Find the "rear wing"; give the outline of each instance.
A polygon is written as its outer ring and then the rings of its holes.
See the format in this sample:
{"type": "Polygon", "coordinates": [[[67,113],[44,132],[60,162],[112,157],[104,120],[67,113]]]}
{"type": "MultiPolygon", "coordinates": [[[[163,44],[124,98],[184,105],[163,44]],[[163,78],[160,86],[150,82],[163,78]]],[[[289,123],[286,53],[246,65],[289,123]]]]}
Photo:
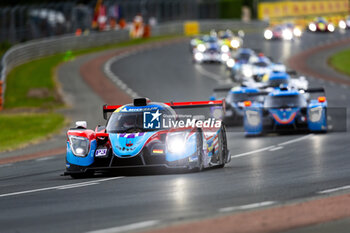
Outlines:
{"type": "Polygon", "coordinates": [[[309,93],[324,93],[325,95],[325,89],[323,87],[320,87],[316,88],[310,88],[302,91],[309,93]]]}
{"type": "Polygon", "coordinates": [[[194,108],[208,107],[221,106],[225,109],[225,99],[221,99],[223,100],[204,101],[183,102],[176,102],[164,103],[174,109],[194,108]]]}
{"type": "MultiPolygon", "coordinates": [[[[182,102],[175,102],[163,103],[174,109],[196,108],[207,107],[221,106],[224,110],[225,108],[225,99],[221,99],[223,100],[206,101],[202,101],[182,102]]],[[[124,105],[103,105],[103,116],[106,121],[107,119],[107,113],[111,113],[124,105]]]]}
{"type": "Polygon", "coordinates": [[[107,113],[111,113],[118,109],[120,107],[124,105],[109,105],[105,104],[104,106],[103,104],[103,117],[106,121],[107,119],[107,113]]]}

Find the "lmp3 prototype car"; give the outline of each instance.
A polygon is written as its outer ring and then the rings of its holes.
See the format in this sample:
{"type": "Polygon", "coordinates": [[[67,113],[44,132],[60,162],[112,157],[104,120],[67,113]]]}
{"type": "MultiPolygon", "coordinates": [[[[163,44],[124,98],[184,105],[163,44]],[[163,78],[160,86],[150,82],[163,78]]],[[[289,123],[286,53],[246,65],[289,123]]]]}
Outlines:
{"type": "Polygon", "coordinates": [[[312,21],[308,26],[309,31],[314,32],[333,32],[335,31],[335,27],[332,23],[328,22],[325,18],[321,17],[319,17],[315,19],[313,23],[312,21]]]}
{"type": "Polygon", "coordinates": [[[105,172],[122,168],[133,169],[138,167],[161,168],[179,168],[199,171],[205,168],[215,166],[222,167],[231,160],[227,146],[225,126],[220,121],[212,118],[204,120],[193,118],[182,119],[174,110],[183,109],[219,106],[223,107],[224,101],[177,102],[165,103],[151,102],[143,97],[134,100],[133,104],[110,106],[106,104],[103,108],[104,118],[107,119],[107,114],[112,112],[105,126],[99,126],[92,130],[86,128],[86,122],[76,122],[77,127],[69,130],[67,134],[66,174],[76,178],[90,176],[96,172],[105,172]]]}
{"type": "MultiPolygon", "coordinates": [[[[226,100],[225,111],[223,112],[223,116],[220,117],[226,125],[231,125],[242,124],[243,120],[243,116],[244,102],[247,101],[251,101],[255,102],[262,101],[263,96],[255,95],[250,95],[259,93],[259,89],[252,87],[242,87],[238,86],[236,87],[220,87],[214,89],[214,95],[211,96],[211,100],[222,99],[216,93],[224,92],[227,95],[222,97],[226,100]]],[[[217,107],[212,107],[212,115],[214,112],[217,107]]]]}
{"type": "MultiPolygon", "coordinates": [[[[299,130],[302,130],[314,132],[327,132],[327,102],[325,96],[319,96],[318,99],[313,99],[309,101],[305,98],[305,93],[309,93],[324,92],[323,88],[305,90],[301,91],[293,89],[283,88],[268,93],[263,103],[258,102],[246,101],[244,111],[244,127],[246,136],[250,136],[259,135],[270,132],[291,132],[299,130]]],[[[259,93],[265,95],[267,93],[259,93]]]]}
{"type": "Polygon", "coordinates": [[[202,37],[203,43],[198,45],[195,49],[194,47],[193,56],[193,61],[198,63],[209,62],[214,62],[223,63],[227,61],[231,56],[230,49],[227,45],[220,45],[218,41],[217,37],[207,35],[202,37]]]}

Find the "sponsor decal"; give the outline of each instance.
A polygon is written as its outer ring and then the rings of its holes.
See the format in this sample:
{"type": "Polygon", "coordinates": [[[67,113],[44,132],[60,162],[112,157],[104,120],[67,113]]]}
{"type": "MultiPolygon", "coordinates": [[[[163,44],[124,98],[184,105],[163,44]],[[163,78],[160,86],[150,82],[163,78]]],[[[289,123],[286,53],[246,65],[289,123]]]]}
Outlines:
{"type": "Polygon", "coordinates": [[[221,126],[221,120],[220,120],[213,118],[209,118],[204,120],[202,119],[196,119],[190,116],[186,116],[186,118],[184,119],[177,120],[174,116],[170,116],[164,115],[157,110],[157,111],[144,112],[144,119],[143,125],[145,129],[157,129],[164,128],[162,129],[173,128],[187,128],[191,127],[204,128],[220,128],[221,126]]]}
{"type": "Polygon", "coordinates": [[[105,149],[97,149],[95,155],[97,157],[101,157],[106,155],[107,153],[107,149],[103,148],[105,149]]]}

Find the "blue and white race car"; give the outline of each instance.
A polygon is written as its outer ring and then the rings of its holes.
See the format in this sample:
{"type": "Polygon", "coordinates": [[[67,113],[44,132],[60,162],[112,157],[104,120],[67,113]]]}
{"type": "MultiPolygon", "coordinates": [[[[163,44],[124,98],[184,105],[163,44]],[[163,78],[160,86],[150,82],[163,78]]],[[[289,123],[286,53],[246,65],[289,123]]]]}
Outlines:
{"type": "Polygon", "coordinates": [[[226,66],[230,71],[231,75],[231,77],[234,79],[235,76],[240,69],[243,64],[247,64],[249,60],[252,56],[256,56],[254,51],[252,49],[246,48],[242,48],[238,49],[234,56],[228,60],[227,59],[226,66]]]}
{"type": "Polygon", "coordinates": [[[111,106],[105,105],[103,111],[105,119],[107,119],[107,113],[113,112],[108,119],[106,126],[98,127],[94,130],[87,129],[87,125],[84,121],[76,122],[76,128],[70,129],[67,133],[66,175],[70,175],[74,178],[89,176],[97,172],[105,172],[120,168],[133,169],[139,167],[147,167],[152,169],[161,168],[179,168],[193,170],[201,170],[212,166],[224,167],[225,163],[230,162],[230,156],[227,147],[226,132],[221,120],[211,118],[204,120],[192,118],[181,118],[175,110],[180,109],[218,107],[223,108],[224,101],[177,102],[165,103],[151,102],[145,98],[139,98],[134,100],[133,104],[111,106]]]}
{"type": "Polygon", "coordinates": [[[314,89],[310,89],[301,91],[293,89],[282,88],[268,93],[258,93],[263,95],[267,95],[263,103],[258,102],[246,101],[244,111],[244,127],[246,136],[259,135],[270,132],[278,132],[304,130],[314,132],[327,132],[327,104],[326,97],[320,95],[317,99],[313,99],[309,101],[305,98],[304,92],[313,93],[324,92],[324,88],[314,89]]]}
{"type": "MultiPolygon", "coordinates": [[[[226,125],[231,125],[242,124],[244,112],[243,113],[244,105],[244,101],[251,101],[256,102],[263,101],[263,96],[257,95],[250,95],[259,93],[259,89],[252,87],[244,87],[238,86],[236,87],[230,87],[214,88],[214,95],[211,96],[211,100],[220,99],[225,98],[225,102],[226,100],[224,115],[220,117],[226,125]],[[221,92],[225,92],[225,96],[220,97],[220,96],[216,94],[221,92]]],[[[213,107],[212,110],[213,112],[216,107],[213,107]]]]}
{"type": "Polygon", "coordinates": [[[214,36],[211,36],[207,35],[202,37],[202,39],[203,43],[196,45],[198,46],[193,49],[193,61],[197,63],[211,62],[224,63],[228,60],[231,56],[230,48],[226,45],[222,44],[224,45],[219,44],[218,38],[214,36]]]}

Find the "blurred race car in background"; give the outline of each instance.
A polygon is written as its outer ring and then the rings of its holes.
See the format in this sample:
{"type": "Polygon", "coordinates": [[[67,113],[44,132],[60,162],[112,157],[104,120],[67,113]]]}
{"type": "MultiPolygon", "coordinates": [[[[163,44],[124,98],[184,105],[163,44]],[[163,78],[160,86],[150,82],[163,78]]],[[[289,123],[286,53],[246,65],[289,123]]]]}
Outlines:
{"type": "Polygon", "coordinates": [[[234,77],[240,69],[242,64],[247,64],[249,60],[252,56],[256,56],[255,51],[251,49],[247,48],[241,48],[237,50],[233,57],[229,59],[226,63],[226,68],[230,70],[231,77],[234,78],[234,77]]]}
{"type": "Polygon", "coordinates": [[[281,24],[265,29],[264,34],[264,38],[267,40],[272,40],[276,39],[283,40],[292,40],[292,39],[301,37],[302,33],[302,32],[301,28],[290,23],[285,23],[287,24],[281,24]]]}
{"type": "Polygon", "coordinates": [[[347,17],[343,19],[338,22],[338,25],[340,29],[349,29],[350,27],[350,16],[347,16],[347,17]]]}
{"type": "Polygon", "coordinates": [[[231,56],[230,50],[228,46],[226,45],[220,45],[217,38],[218,37],[206,35],[202,37],[202,40],[204,42],[199,44],[194,48],[193,53],[193,61],[198,63],[209,62],[214,62],[225,63],[231,56]]]}
{"type": "Polygon", "coordinates": [[[224,31],[219,31],[218,34],[219,44],[222,45],[226,45],[232,50],[236,50],[243,46],[243,41],[242,36],[243,38],[244,33],[240,32],[241,33],[237,35],[239,36],[235,36],[231,30],[226,30],[224,31]]]}
{"type": "Polygon", "coordinates": [[[120,168],[133,169],[138,167],[161,168],[180,168],[192,170],[201,170],[205,168],[215,166],[222,167],[231,160],[227,147],[226,133],[224,125],[219,121],[212,122],[200,125],[196,119],[186,119],[185,127],[180,127],[179,115],[174,110],[183,108],[214,107],[223,108],[224,101],[178,102],[165,103],[151,102],[145,98],[139,98],[134,100],[133,104],[111,106],[106,104],[103,108],[104,117],[107,121],[107,114],[112,112],[105,126],[99,126],[94,130],[87,129],[87,122],[76,122],[76,128],[70,129],[67,133],[66,175],[71,175],[74,179],[92,175],[96,172],[106,172],[120,168]],[[177,126],[171,123],[177,120],[177,126]]]}
{"type": "Polygon", "coordinates": [[[324,17],[317,17],[313,22],[309,23],[308,28],[309,31],[314,32],[334,32],[335,30],[335,26],[331,23],[327,21],[324,17]]]}
{"type": "Polygon", "coordinates": [[[204,43],[202,39],[202,36],[198,36],[193,38],[192,38],[190,42],[190,52],[193,53],[195,48],[198,48],[196,47],[200,44],[203,44],[204,43]]]}
{"type": "Polygon", "coordinates": [[[273,71],[278,71],[285,72],[286,70],[286,66],[280,63],[276,63],[272,62],[270,58],[267,57],[263,54],[261,53],[256,56],[251,56],[247,64],[243,64],[240,68],[236,75],[234,76],[234,80],[243,83],[241,82],[252,80],[252,79],[256,81],[261,81],[263,76],[272,72],[273,71]]]}
{"type": "Polygon", "coordinates": [[[306,92],[311,93],[324,92],[324,88],[311,89],[299,91],[299,90],[284,88],[267,93],[262,92],[257,95],[266,95],[265,99],[263,103],[259,102],[248,101],[244,102],[244,128],[246,136],[252,136],[272,132],[293,132],[301,130],[315,132],[327,132],[327,102],[325,96],[320,96],[316,99],[308,101],[305,97],[304,93],[306,92]]]}
{"type": "MultiPolygon", "coordinates": [[[[249,95],[252,93],[259,93],[260,90],[258,88],[250,87],[245,87],[237,86],[235,87],[220,87],[213,89],[214,93],[210,99],[212,100],[225,99],[226,104],[225,105],[225,109],[224,114],[221,118],[226,126],[241,124],[243,123],[243,110],[245,101],[252,101],[254,102],[263,101],[263,96],[259,95],[249,95]],[[224,93],[224,95],[220,95],[220,93],[224,93]]],[[[214,111],[216,107],[214,107],[210,110],[214,111]]]]}

